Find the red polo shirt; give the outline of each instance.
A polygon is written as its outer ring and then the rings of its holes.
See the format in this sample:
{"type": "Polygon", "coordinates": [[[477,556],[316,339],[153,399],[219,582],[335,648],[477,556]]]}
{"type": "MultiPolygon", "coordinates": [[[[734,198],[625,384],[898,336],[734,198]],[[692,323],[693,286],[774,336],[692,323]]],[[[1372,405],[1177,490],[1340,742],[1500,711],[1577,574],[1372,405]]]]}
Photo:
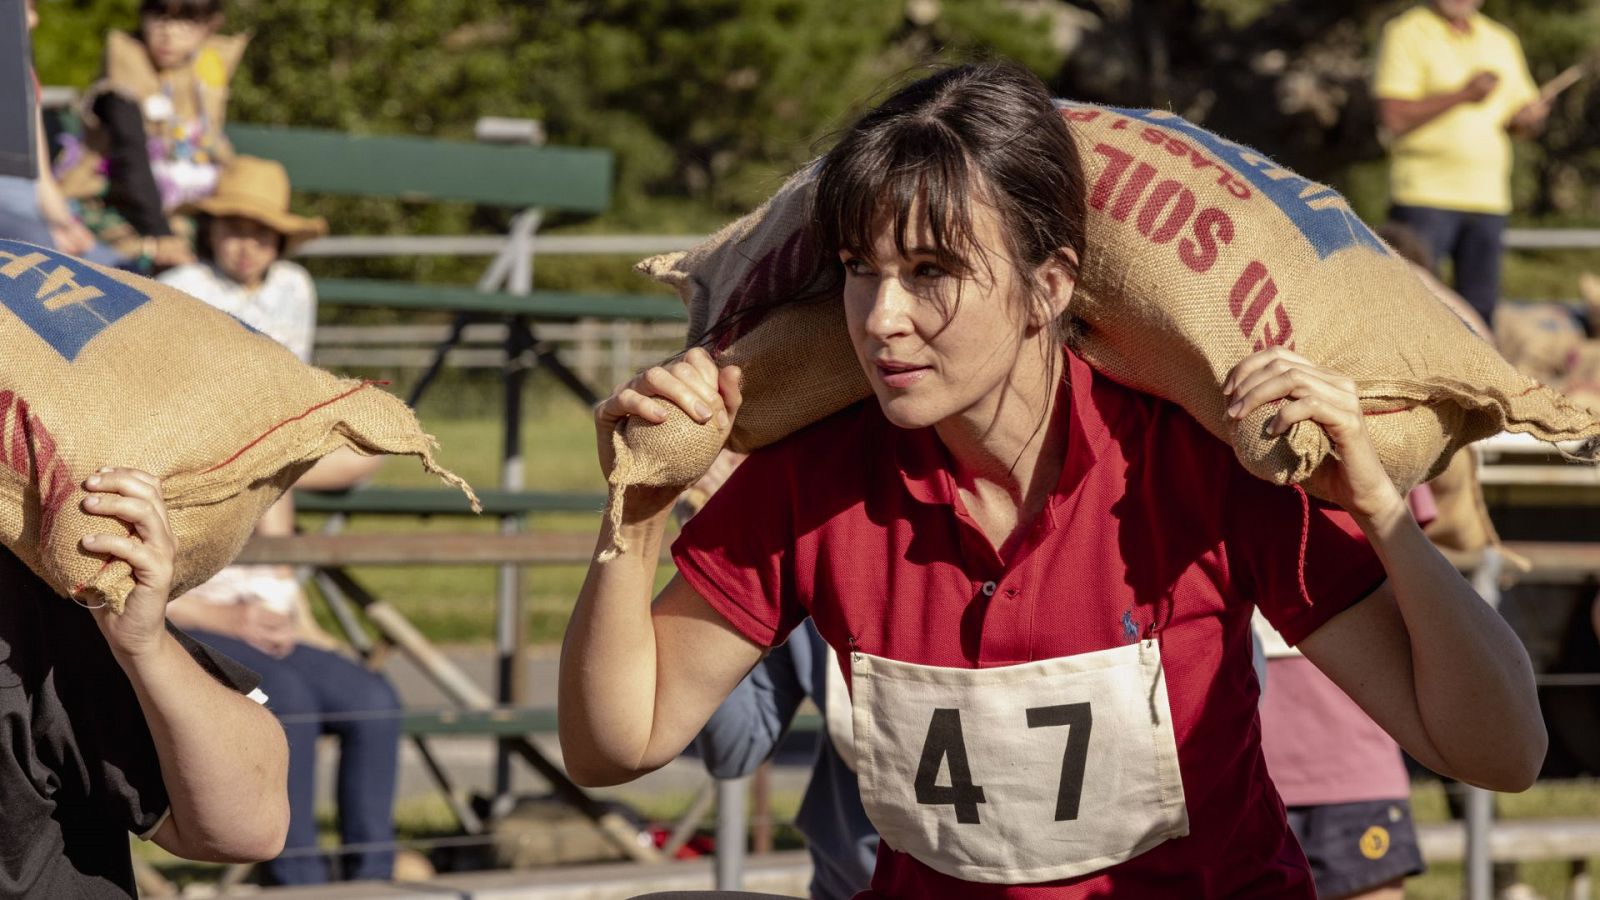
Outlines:
{"type": "Polygon", "coordinates": [[[1341,511],[1311,502],[1308,521],[1299,491],[1258,481],[1240,466],[1231,451],[1178,407],[1111,382],[1068,353],[1069,383],[1054,415],[1069,417],[1068,449],[1058,484],[1030,534],[1009,560],[1002,559],[959,501],[947,453],[931,429],[898,430],[870,399],[752,455],[684,530],[672,550],[681,575],[742,634],[766,646],[779,642],[809,614],[843,660],[851,640],[865,653],[911,663],[956,668],[986,668],[1091,652],[1128,643],[1128,626],[1159,636],[1191,832],[1099,873],[1047,884],[1015,886],[971,883],[945,876],[883,843],[870,896],[904,898],[1315,897],[1308,871],[1262,760],[1249,635],[1250,608],[1256,604],[1291,644],[1374,590],[1386,574],[1353,521],[1341,511]]]}

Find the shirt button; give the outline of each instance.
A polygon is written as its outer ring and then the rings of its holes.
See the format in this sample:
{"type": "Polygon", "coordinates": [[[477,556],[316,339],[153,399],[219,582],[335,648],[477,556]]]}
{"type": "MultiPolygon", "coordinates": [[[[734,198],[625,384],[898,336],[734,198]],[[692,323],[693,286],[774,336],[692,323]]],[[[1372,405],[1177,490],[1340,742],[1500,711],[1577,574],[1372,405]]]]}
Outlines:
{"type": "Polygon", "coordinates": [[[995,593],[997,586],[996,582],[992,581],[987,581],[982,586],[981,590],[984,596],[990,597],[995,593]]]}

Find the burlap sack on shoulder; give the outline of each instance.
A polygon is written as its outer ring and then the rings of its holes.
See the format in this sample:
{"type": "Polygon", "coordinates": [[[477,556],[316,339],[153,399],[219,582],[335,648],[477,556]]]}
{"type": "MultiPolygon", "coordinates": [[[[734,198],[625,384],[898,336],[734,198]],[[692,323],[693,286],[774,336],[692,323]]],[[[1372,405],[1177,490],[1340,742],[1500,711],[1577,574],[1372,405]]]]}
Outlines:
{"type": "Polygon", "coordinates": [[[465,482],[434,464],[433,445],[405,404],[371,383],[343,379],[302,364],[291,352],[228,315],[165,285],[20,242],[0,241],[0,541],[63,596],[120,610],[133,584],[128,566],[81,550],[83,536],[115,529],[116,521],[83,513],[81,482],[102,466],[136,467],[160,478],[177,547],[174,596],[202,583],[235,558],[262,513],[316,460],[343,446],[368,454],[390,453],[416,455],[427,469],[473,496],[465,482]]]}
{"type": "MultiPolygon", "coordinates": [[[[1079,354],[1100,372],[1124,384],[1177,403],[1234,450],[1247,471],[1278,484],[1299,484],[1319,466],[1332,449],[1321,427],[1302,422],[1280,437],[1265,431],[1275,405],[1235,422],[1227,419],[1221,383],[1240,359],[1269,346],[1284,346],[1356,380],[1377,454],[1402,491],[1438,473],[1461,446],[1504,430],[1526,432],[1551,442],[1600,437],[1595,417],[1517,371],[1445,306],[1353,212],[1339,194],[1169,113],[1065,103],[1060,108],[1079,145],[1089,191],[1086,251],[1069,313],[1083,322],[1079,354]]],[[[779,438],[870,393],[853,359],[838,298],[807,308],[770,303],[826,262],[808,239],[804,220],[811,170],[796,176],[768,204],[686,254],[647,260],[642,269],[677,288],[690,308],[692,344],[713,324],[757,299],[775,310],[715,349],[722,360],[752,364],[770,352],[784,364],[746,383],[740,421],[754,421],[734,442],[742,451],[779,438]]],[[[715,458],[714,433],[682,424],[686,419],[618,433],[620,464],[613,474],[613,516],[618,516],[619,484],[691,484],[715,458]]]]}
{"type": "Polygon", "coordinates": [[[1503,356],[1518,370],[1542,383],[1554,386],[1565,376],[1573,355],[1585,339],[1584,332],[1570,309],[1561,304],[1551,303],[1523,304],[1501,303],[1496,310],[1494,326],[1496,341],[1503,356]]]}

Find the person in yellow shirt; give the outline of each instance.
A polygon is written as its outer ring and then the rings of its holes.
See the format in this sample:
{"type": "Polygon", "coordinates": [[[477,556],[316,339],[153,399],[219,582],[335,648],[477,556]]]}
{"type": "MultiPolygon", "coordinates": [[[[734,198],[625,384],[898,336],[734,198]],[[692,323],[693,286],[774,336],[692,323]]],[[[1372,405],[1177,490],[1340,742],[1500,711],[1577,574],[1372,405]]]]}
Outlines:
{"type": "Polygon", "coordinates": [[[1393,137],[1390,175],[1391,219],[1415,229],[1430,244],[1436,260],[1452,260],[1456,290],[1490,323],[1499,292],[1503,230],[1510,209],[1511,135],[1530,136],[1540,130],[1550,109],[1531,77],[1518,40],[1510,30],[1479,12],[1483,0],[1430,0],[1390,20],[1383,28],[1374,85],[1382,125],[1393,137]]]}

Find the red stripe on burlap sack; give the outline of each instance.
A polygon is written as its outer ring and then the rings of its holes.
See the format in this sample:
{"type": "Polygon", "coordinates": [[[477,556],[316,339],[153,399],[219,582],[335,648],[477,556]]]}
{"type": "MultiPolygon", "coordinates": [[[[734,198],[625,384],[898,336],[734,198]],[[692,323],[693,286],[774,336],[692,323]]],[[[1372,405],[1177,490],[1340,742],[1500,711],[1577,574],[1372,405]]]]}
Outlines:
{"type": "Polygon", "coordinates": [[[725,351],[732,342],[763,321],[761,316],[747,313],[794,299],[796,289],[813,271],[818,251],[809,228],[800,228],[779,246],[770,251],[753,266],[735,291],[731,293],[718,318],[719,323],[734,321],[733,327],[722,329],[711,349],[717,352],[725,351]]]}
{"type": "Polygon", "coordinates": [[[55,439],[38,418],[31,414],[27,402],[12,391],[0,392],[0,426],[5,426],[5,447],[4,462],[18,475],[37,484],[40,497],[39,541],[42,546],[52,533],[61,508],[70,496],[73,485],[64,461],[59,458],[55,439]]]}
{"type": "MultiPolygon", "coordinates": [[[[5,452],[4,460],[12,470],[25,477],[28,475],[28,456],[25,438],[25,423],[26,407],[15,393],[9,390],[0,392],[0,427],[4,432],[0,437],[9,434],[9,449],[5,452]]],[[[5,449],[6,444],[0,443],[0,449],[5,449]]]]}
{"type": "Polygon", "coordinates": [[[239,459],[251,449],[259,444],[280,429],[292,423],[303,419],[315,412],[351,396],[370,387],[381,384],[379,381],[366,380],[357,386],[343,393],[308,408],[299,414],[280,421],[248,443],[225,460],[206,470],[201,474],[210,474],[226,467],[239,459]]]}

